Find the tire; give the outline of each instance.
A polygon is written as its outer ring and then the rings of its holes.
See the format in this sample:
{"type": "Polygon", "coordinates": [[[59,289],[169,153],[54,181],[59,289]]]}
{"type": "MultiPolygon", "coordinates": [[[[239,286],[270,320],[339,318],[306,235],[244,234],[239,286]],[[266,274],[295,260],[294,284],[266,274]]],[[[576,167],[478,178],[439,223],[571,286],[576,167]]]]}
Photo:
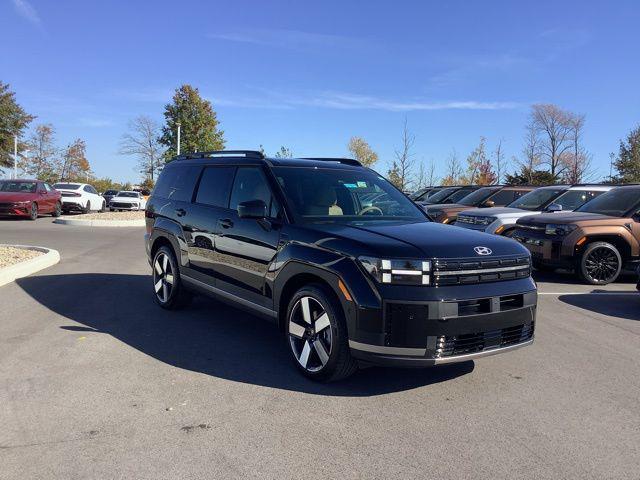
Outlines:
{"type": "Polygon", "coordinates": [[[87,203],[84,209],[83,208],[83,213],[90,213],[91,211],[91,205],[90,201],[87,201],[87,203]]]}
{"type": "Polygon", "coordinates": [[[605,242],[594,242],[587,245],[578,261],[577,270],[583,280],[592,285],[605,285],[615,281],[619,276],[622,266],[622,258],[617,248],[612,244],[605,242]]]}
{"type": "Polygon", "coordinates": [[[52,215],[53,217],[57,218],[61,216],[62,214],[62,206],[60,202],[57,202],[53,212],[52,215]]]}
{"type": "Polygon", "coordinates": [[[102,203],[102,206],[99,212],[102,213],[106,212],[106,203],[104,200],[102,203]]]}
{"type": "Polygon", "coordinates": [[[112,208],[110,208],[110,211],[112,212],[116,211],[112,208]]]}
{"type": "Polygon", "coordinates": [[[287,311],[285,330],[286,343],[296,366],[305,376],[313,380],[327,382],[340,380],[348,377],[358,370],[357,361],[351,356],[348,341],[348,333],[342,309],[332,292],[322,285],[316,284],[310,284],[297,291],[290,301],[287,311]]]}
{"type": "Polygon", "coordinates": [[[37,203],[33,202],[31,205],[31,206],[29,214],[29,218],[32,222],[33,221],[37,220],[38,216],[38,207],[37,203]]]}
{"type": "Polygon", "coordinates": [[[179,308],[185,305],[191,298],[190,293],[185,290],[181,281],[179,269],[175,255],[172,249],[167,246],[161,246],[155,254],[153,259],[152,266],[153,290],[156,301],[160,307],[170,310],[179,308]]]}

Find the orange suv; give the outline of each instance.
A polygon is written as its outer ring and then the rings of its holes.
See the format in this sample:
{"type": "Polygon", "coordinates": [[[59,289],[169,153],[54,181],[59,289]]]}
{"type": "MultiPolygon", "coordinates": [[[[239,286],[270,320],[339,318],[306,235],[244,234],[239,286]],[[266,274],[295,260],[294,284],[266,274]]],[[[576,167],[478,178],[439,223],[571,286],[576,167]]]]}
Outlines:
{"type": "Polygon", "coordinates": [[[552,270],[556,268],[571,268],[588,283],[596,285],[608,284],[616,280],[623,268],[633,268],[640,260],[640,185],[630,185],[613,189],[591,200],[573,212],[545,214],[523,217],[518,220],[513,237],[530,250],[534,267],[544,270],[552,270]]]}

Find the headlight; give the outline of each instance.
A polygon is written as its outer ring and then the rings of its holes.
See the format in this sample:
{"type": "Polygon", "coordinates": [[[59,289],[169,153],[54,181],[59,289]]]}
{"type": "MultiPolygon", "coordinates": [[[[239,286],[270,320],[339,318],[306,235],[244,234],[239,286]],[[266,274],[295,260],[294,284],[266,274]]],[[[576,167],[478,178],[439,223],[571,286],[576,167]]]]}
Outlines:
{"type": "Polygon", "coordinates": [[[476,217],[476,219],[475,223],[478,225],[487,226],[494,222],[496,219],[496,217],[476,217]]]}
{"type": "Polygon", "coordinates": [[[572,224],[547,224],[545,227],[545,234],[549,235],[564,236],[568,235],[571,232],[577,228],[577,226],[572,224]]]}
{"type": "Polygon", "coordinates": [[[384,259],[369,257],[359,257],[359,262],[363,267],[377,282],[385,284],[422,285],[430,285],[431,262],[428,260],[398,260],[384,259]]]}

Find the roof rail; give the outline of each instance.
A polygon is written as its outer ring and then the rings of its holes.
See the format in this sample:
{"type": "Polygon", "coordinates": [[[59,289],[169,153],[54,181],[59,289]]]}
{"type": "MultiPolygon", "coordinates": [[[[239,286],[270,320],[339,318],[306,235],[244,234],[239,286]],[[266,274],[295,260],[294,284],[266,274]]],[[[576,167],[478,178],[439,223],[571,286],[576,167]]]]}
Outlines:
{"type": "Polygon", "coordinates": [[[362,164],[357,160],[349,158],[345,158],[315,157],[301,157],[302,160],[324,161],[329,162],[336,162],[354,166],[362,166],[362,164]]]}
{"type": "Polygon", "coordinates": [[[265,157],[263,153],[259,151],[249,150],[221,150],[219,151],[213,151],[197,152],[180,155],[173,158],[176,160],[197,159],[219,157],[238,157],[255,158],[264,159],[265,157]]]}

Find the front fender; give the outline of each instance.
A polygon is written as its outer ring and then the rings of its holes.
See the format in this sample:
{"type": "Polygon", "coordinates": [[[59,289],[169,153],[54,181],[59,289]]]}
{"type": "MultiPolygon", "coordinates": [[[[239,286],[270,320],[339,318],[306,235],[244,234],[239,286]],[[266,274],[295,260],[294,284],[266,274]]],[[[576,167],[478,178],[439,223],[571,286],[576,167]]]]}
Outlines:
{"type": "Polygon", "coordinates": [[[605,242],[608,238],[615,237],[623,241],[629,246],[631,256],[636,257],[640,255],[640,246],[633,233],[623,226],[618,225],[614,226],[588,226],[580,227],[571,233],[565,240],[562,245],[562,255],[571,256],[575,253],[576,244],[581,238],[585,237],[589,240],[595,240],[602,238],[605,242]]]}

